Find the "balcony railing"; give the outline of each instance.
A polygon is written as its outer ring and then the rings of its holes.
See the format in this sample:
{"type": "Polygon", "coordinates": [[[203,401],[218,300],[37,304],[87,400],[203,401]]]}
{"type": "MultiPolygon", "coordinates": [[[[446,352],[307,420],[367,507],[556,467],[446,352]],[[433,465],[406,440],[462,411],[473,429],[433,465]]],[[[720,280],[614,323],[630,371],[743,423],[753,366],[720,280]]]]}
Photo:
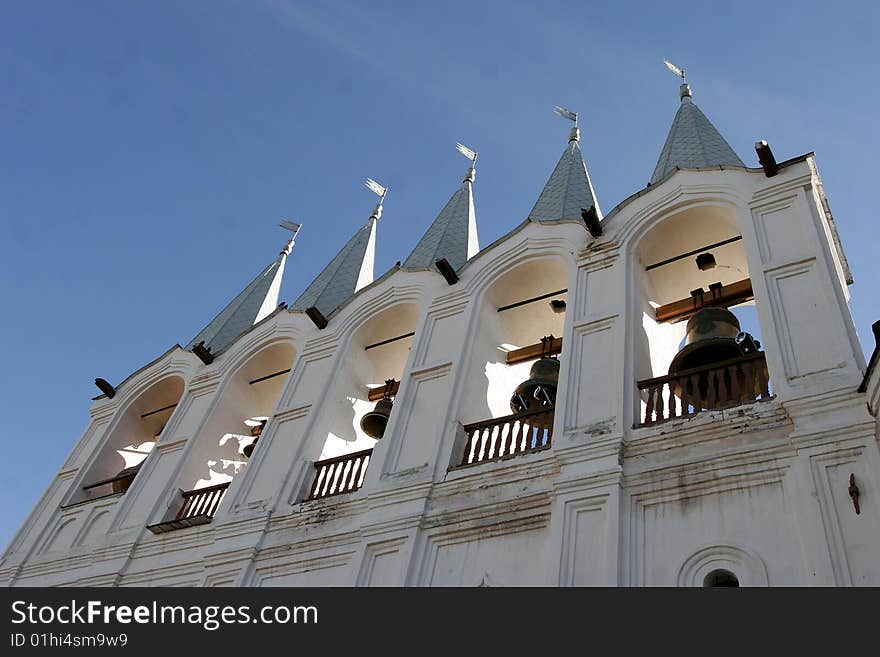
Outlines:
{"type": "Polygon", "coordinates": [[[368,449],[357,452],[315,462],[316,473],[306,500],[313,500],[356,491],[362,486],[367,467],[373,450],[368,449]]]}
{"type": "Polygon", "coordinates": [[[209,523],[216,512],[231,482],[224,483],[212,486],[184,492],[182,494],[183,502],[181,508],[173,519],[146,527],[156,534],[187,527],[209,523]]]}
{"type": "Polygon", "coordinates": [[[758,351],[736,358],[702,367],[682,371],[675,374],[639,381],[637,385],[646,404],[639,426],[654,424],[666,420],[693,415],[701,411],[728,408],[755,401],[765,400],[771,398],[769,376],[764,352],[758,351]]]}
{"type": "Polygon", "coordinates": [[[469,424],[463,427],[467,437],[460,466],[468,465],[546,449],[550,446],[553,426],[554,409],[550,407],[469,424]]]}

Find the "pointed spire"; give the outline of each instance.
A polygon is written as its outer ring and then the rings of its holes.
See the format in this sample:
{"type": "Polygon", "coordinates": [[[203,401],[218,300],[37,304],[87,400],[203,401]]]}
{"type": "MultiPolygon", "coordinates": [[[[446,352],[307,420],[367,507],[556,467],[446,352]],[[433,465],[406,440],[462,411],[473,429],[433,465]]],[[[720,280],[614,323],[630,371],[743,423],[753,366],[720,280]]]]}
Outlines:
{"type": "Polygon", "coordinates": [[[377,194],[380,198],[367,223],[359,229],[343,248],[330,262],[293,304],[290,309],[305,311],[310,308],[316,308],[323,317],[327,317],[358,290],[373,281],[374,271],[376,224],[382,212],[384,199],[388,190],[368,177],[366,186],[377,194]]]}
{"type": "Polygon", "coordinates": [[[580,133],[577,124],[577,113],[557,106],[556,113],[575,122],[569,136],[569,142],[530,214],[529,219],[535,222],[545,222],[565,219],[581,221],[581,211],[594,206],[600,219],[601,212],[579,145],[580,133]]]}
{"type": "Polygon", "coordinates": [[[212,356],[218,355],[234,342],[237,338],[276,309],[287,258],[293,248],[296,235],[300,225],[284,221],[281,225],[294,233],[283,248],[276,259],[270,264],[211,321],[187,346],[188,350],[201,343],[210,350],[212,356]]]}
{"type": "Polygon", "coordinates": [[[413,269],[434,267],[437,260],[445,259],[455,271],[460,269],[479,249],[475,210],[473,196],[473,184],[475,180],[475,165],[478,154],[459,143],[456,148],[472,161],[461,186],[451,197],[405,262],[403,267],[413,269]]]}
{"type": "MultiPolygon", "coordinates": [[[[695,169],[722,165],[745,166],[724,138],[693,101],[690,85],[683,83],[679,86],[681,103],[676,114],[649,184],[656,184],[677,168],[684,169],[695,169]]],[[[683,70],[680,74],[684,80],[683,70]]]]}

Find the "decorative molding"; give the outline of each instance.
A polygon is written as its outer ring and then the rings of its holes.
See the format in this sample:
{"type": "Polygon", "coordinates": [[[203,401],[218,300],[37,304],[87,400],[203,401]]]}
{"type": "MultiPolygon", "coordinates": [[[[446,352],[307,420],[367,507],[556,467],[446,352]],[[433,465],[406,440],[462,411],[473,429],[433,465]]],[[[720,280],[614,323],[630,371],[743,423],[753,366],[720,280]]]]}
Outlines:
{"type": "MultiPolygon", "coordinates": [[[[750,201],[750,206],[756,206],[762,203],[772,202],[774,198],[797,190],[811,184],[812,178],[812,173],[808,170],[806,173],[787,177],[774,176],[772,179],[773,183],[759,188],[754,191],[750,201]]],[[[772,180],[765,178],[761,180],[772,180]]]]}
{"type": "Polygon", "coordinates": [[[847,555],[846,545],[838,514],[841,510],[835,505],[832,490],[833,483],[830,478],[829,469],[836,466],[846,465],[857,462],[863,456],[864,448],[860,446],[853,448],[843,449],[833,452],[811,456],[809,460],[812,477],[817,495],[822,522],[831,556],[831,561],[836,586],[853,586],[853,578],[847,555]]]}
{"type": "MultiPolygon", "coordinates": [[[[606,493],[567,501],[562,506],[563,521],[559,574],[559,586],[575,586],[579,583],[576,578],[576,571],[578,555],[582,555],[585,551],[582,546],[578,546],[580,535],[578,524],[588,515],[605,512],[610,494],[606,493]]],[[[603,534],[600,539],[606,540],[603,534]]]]}
{"type": "Polygon", "coordinates": [[[354,550],[340,553],[333,553],[306,559],[281,560],[276,558],[270,560],[261,552],[256,561],[249,582],[245,582],[245,586],[262,586],[268,580],[286,576],[347,566],[354,555],[354,550]]]}
{"type": "Polygon", "coordinates": [[[399,554],[403,545],[407,542],[408,537],[404,536],[370,543],[365,546],[362,561],[355,580],[355,586],[359,587],[370,586],[372,583],[373,574],[376,562],[378,558],[399,554]]]}
{"type": "Polygon", "coordinates": [[[611,329],[619,316],[617,313],[599,318],[591,318],[580,321],[572,325],[573,330],[578,332],[583,335],[586,335],[602,331],[611,329]]]}
{"type": "Polygon", "coordinates": [[[766,566],[761,558],[754,552],[745,548],[729,545],[710,545],[699,550],[685,560],[678,572],[676,583],[678,587],[703,587],[705,577],[714,570],[723,569],[732,572],[738,579],[740,586],[763,587],[769,586],[769,581],[766,566]]]}

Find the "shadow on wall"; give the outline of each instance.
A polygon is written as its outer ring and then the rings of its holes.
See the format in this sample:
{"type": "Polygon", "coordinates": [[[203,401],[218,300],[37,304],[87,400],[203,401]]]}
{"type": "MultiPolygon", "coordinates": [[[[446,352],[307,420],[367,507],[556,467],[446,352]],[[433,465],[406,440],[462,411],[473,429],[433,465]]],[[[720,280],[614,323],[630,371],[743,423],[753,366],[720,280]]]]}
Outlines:
{"type": "Polygon", "coordinates": [[[183,394],[184,382],[180,376],[171,376],[154,384],[140,395],[118,416],[118,420],[107,437],[83,480],[83,487],[74,493],[69,504],[117,492],[124,492],[132,482],[141,464],[152,450],[183,394]]]}
{"type": "Polygon", "coordinates": [[[413,340],[419,317],[419,307],[413,303],[401,303],[385,310],[368,319],[355,331],[336,377],[334,386],[324,407],[323,425],[327,435],[318,460],[321,460],[373,448],[377,440],[366,433],[360,424],[364,416],[375,409],[377,402],[368,400],[370,390],[382,388],[387,379],[401,380],[408,361],[413,340]]]}
{"type": "Polygon", "coordinates": [[[217,402],[196,438],[195,447],[188,457],[186,466],[181,474],[178,487],[184,490],[197,489],[230,481],[244,469],[248,460],[243,451],[244,447],[252,443],[251,426],[255,422],[270,417],[288,376],[296,354],[291,344],[283,342],[273,344],[259,351],[244,363],[225,383],[217,402]]]}

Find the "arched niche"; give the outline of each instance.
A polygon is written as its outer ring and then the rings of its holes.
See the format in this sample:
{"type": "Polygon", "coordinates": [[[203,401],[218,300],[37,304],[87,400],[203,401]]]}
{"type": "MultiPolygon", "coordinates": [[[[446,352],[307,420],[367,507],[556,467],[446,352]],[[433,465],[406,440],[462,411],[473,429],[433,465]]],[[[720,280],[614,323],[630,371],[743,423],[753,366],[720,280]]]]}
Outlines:
{"type": "Polygon", "coordinates": [[[363,416],[374,409],[376,402],[369,399],[371,390],[381,390],[390,378],[400,383],[406,367],[419,317],[419,307],[416,303],[404,302],[395,305],[374,315],[361,324],[354,332],[334,378],[333,390],[323,405],[326,437],[319,459],[325,459],[372,448],[378,441],[366,434],[360,426],[363,416]]]}
{"type": "Polygon", "coordinates": [[[83,488],[76,492],[70,501],[72,503],[127,490],[140,466],[152,449],[182,396],[185,385],[181,376],[169,376],[153,384],[128,404],[116,420],[83,481],[83,488]]]}
{"type": "MultiPolygon", "coordinates": [[[[722,205],[705,203],[690,206],[668,215],[653,226],[640,238],[635,247],[633,293],[635,322],[634,327],[633,363],[636,380],[646,380],[668,375],[671,362],[684,344],[688,315],[674,315],[673,307],[693,309],[695,290],[703,290],[703,304],[712,305],[713,289],[721,286],[717,294],[732,295],[735,291],[750,289],[750,273],[748,258],[737,217],[731,209],[722,205]]],[[[739,322],[741,331],[749,333],[760,342],[760,329],[754,300],[745,296],[742,300],[720,303],[734,314],[739,322]]],[[[668,406],[668,390],[664,390],[663,401],[668,406]]],[[[646,402],[641,394],[641,412],[645,410],[646,402]]]]}
{"type": "Polygon", "coordinates": [[[277,342],[259,350],[238,367],[223,385],[210,414],[200,429],[179,480],[178,487],[184,490],[194,490],[229,482],[246,466],[248,459],[241,450],[255,440],[245,420],[269,418],[279,398],[296,355],[294,347],[289,342],[277,342]]]}
{"type": "Polygon", "coordinates": [[[732,586],[731,575],[736,581],[735,586],[750,587],[770,586],[766,566],[762,559],[755,552],[743,547],[722,544],[705,547],[697,551],[685,560],[679,570],[676,584],[680,587],[710,587],[719,585],[732,586]]]}
{"type": "Polygon", "coordinates": [[[553,335],[556,339],[563,336],[566,314],[558,302],[568,302],[569,271],[566,263],[559,258],[547,257],[518,265],[508,270],[491,283],[478,303],[472,350],[464,380],[459,413],[460,421],[464,424],[511,415],[510,398],[517,386],[529,377],[530,368],[538,356],[515,364],[508,364],[508,354],[540,343],[543,337],[553,335]],[[556,307],[563,312],[554,311],[550,301],[556,301],[556,307]]]}

